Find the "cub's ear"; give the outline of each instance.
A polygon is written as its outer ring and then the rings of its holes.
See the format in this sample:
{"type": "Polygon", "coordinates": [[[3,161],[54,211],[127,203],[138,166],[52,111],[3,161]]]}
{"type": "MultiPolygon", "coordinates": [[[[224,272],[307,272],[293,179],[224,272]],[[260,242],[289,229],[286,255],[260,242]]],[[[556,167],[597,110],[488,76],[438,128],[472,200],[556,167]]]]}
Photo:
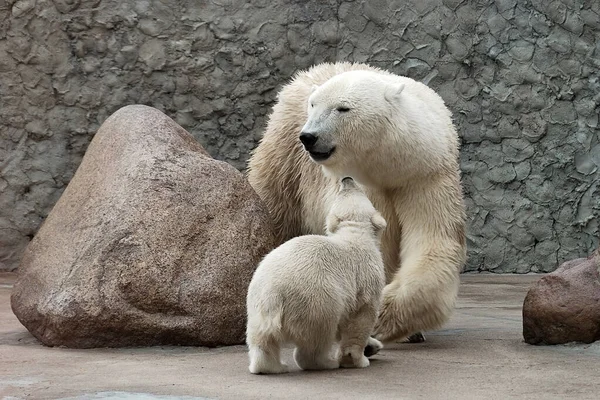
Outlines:
{"type": "Polygon", "coordinates": [[[405,87],[405,83],[395,83],[387,86],[384,94],[385,98],[387,101],[392,103],[399,100],[400,96],[403,91],[405,87]]]}
{"type": "Polygon", "coordinates": [[[310,91],[310,94],[314,93],[319,86],[314,84],[313,84],[310,91]]]}
{"type": "Polygon", "coordinates": [[[384,230],[386,228],[387,224],[385,220],[382,215],[378,212],[376,212],[371,219],[372,224],[376,232],[380,232],[384,230]]]}
{"type": "Polygon", "coordinates": [[[341,189],[344,190],[356,189],[358,187],[357,186],[354,180],[350,177],[344,177],[341,181],[341,189]]]}
{"type": "Polygon", "coordinates": [[[326,231],[329,235],[336,232],[341,221],[341,219],[336,216],[331,215],[327,217],[326,222],[326,231]]]}

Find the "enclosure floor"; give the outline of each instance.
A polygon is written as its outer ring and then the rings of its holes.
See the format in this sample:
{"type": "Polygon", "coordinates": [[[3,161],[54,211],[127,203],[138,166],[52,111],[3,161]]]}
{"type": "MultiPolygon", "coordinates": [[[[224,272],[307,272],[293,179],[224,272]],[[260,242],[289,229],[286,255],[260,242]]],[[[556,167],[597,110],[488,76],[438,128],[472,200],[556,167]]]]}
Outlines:
{"type": "MultiPolygon", "coordinates": [[[[370,367],[363,370],[342,369],[324,372],[305,372],[294,370],[291,374],[276,376],[254,376],[249,373],[247,355],[244,346],[213,349],[184,347],[77,350],[43,347],[30,335],[11,312],[9,296],[15,274],[0,274],[0,398],[51,399],[176,399],[396,399],[597,399],[599,391],[598,370],[600,363],[600,344],[541,347],[527,345],[522,340],[521,306],[528,286],[541,275],[463,275],[460,298],[456,313],[444,329],[427,334],[425,344],[391,344],[374,358],[370,367]]],[[[291,349],[285,349],[285,358],[292,364],[291,349]]]]}

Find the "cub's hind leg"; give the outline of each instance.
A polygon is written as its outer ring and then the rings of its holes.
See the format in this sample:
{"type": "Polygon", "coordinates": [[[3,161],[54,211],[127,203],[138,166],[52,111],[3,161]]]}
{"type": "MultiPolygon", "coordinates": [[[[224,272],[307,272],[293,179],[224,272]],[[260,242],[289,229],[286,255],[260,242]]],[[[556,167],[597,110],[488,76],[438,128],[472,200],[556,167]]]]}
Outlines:
{"type": "Polygon", "coordinates": [[[296,341],[296,347],[294,351],[294,358],[299,367],[304,370],[317,370],[334,369],[339,368],[338,347],[336,340],[336,333],[333,327],[329,327],[320,330],[311,337],[306,337],[301,340],[296,341]]]}
{"type": "Polygon", "coordinates": [[[340,347],[341,353],[341,366],[349,368],[353,367],[360,368],[364,368],[371,365],[365,353],[368,344],[374,347],[384,346],[370,337],[372,331],[377,317],[377,310],[371,304],[367,304],[362,307],[345,321],[340,325],[341,341],[340,347]]]}

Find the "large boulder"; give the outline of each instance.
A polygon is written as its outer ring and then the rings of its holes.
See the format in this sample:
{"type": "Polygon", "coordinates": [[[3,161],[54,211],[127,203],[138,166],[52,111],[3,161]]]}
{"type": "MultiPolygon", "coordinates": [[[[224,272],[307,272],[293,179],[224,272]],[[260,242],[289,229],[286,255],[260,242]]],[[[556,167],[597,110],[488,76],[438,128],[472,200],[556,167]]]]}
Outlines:
{"type": "Polygon", "coordinates": [[[11,302],[14,313],[29,331],[45,345],[81,348],[162,345],[193,345],[211,346],[243,344],[245,335],[245,300],[248,284],[259,261],[274,245],[274,237],[266,209],[242,174],[226,163],[212,159],[190,134],[161,112],[149,107],[136,105],[122,108],[105,121],[93,139],[78,170],[58,202],[26,250],[19,268],[19,276],[12,293],[11,302]]]}
{"type": "Polygon", "coordinates": [[[591,256],[566,262],[555,271],[543,277],[532,286],[526,296],[523,307],[523,335],[526,342],[530,344],[542,344],[551,345],[572,342],[592,343],[600,338],[600,249],[591,256]]]}

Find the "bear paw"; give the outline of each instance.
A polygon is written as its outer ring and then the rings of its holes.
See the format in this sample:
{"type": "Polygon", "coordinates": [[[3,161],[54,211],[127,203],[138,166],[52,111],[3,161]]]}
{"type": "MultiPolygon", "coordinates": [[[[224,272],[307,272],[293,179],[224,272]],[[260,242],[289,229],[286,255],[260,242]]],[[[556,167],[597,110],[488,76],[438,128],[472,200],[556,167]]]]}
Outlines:
{"type": "Polygon", "coordinates": [[[369,366],[370,362],[368,358],[363,355],[355,359],[349,354],[343,357],[342,356],[340,363],[340,367],[345,368],[365,368],[369,366]]]}
{"type": "Polygon", "coordinates": [[[426,341],[425,336],[420,331],[409,336],[402,341],[402,342],[407,343],[422,343],[426,341]]]}
{"type": "Polygon", "coordinates": [[[289,368],[286,364],[282,363],[278,365],[257,365],[256,363],[252,363],[249,367],[250,373],[255,374],[281,374],[289,372],[289,368]]]}
{"type": "Polygon", "coordinates": [[[370,336],[364,349],[364,356],[369,357],[371,357],[377,354],[383,348],[383,344],[378,340],[374,338],[371,337],[370,336]]]}

